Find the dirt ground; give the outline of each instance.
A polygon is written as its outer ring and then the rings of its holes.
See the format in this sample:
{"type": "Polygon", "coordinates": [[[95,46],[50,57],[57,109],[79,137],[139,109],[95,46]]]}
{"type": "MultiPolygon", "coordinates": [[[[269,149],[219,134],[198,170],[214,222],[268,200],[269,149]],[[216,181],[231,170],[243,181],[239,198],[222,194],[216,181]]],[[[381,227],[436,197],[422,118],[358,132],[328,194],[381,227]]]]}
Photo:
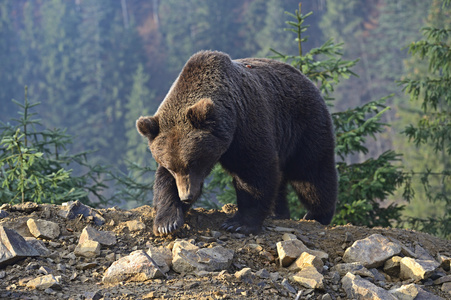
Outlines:
{"type": "MultiPolygon", "coordinates": [[[[277,264],[276,243],[282,240],[283,231],[276,231],[275,227],[289,228],[310,248],[324,251],[329,254],[328,267],[340,261],[345,249],[354,241],[376,233],[397,239],[409,248],[418,243],[434,257],[439,253],[451,255],[451,242],[426,234],[414,231],[389,228],[368,228],[349,225],[343,226],[325,226],[313,221],[274,220],[270,219],[265,221],[263,232],[257,236],[245,236],[224,232],[219,228],[226,218],[231,216],[236,207],[228,206],[220,210],[194,209],[187,214],[185,226],[175,234],[165,237],[157,237],[152,234],[153,209],[147,205],[128,211],[115,208],[95,210],[105,218],[105,225],[95,226],[89,218],[77,218],[70,221],[59,216],[60,206],[48,205],[41,205],[29,211],[9,210],[9,216],[0,220],[0,225],[14,229],[24,236],[32,236],[25,225],[28,218],[38,218],[57,222],[62,230],[60,237],[52,241],[43,240],[47,248],[54,253],[48,257],[29,258],[0,269],[0,299],[205,299],[293,299],[297,296],[281,284],[281,280],[256,279],[251,282],[245,282],[234,277],[235,272],[245,267],[250,267],[254,273],[264,268],[270,273],[278,273],[281,279],[289,277],[289,272],[277,264]],[[193,239],[196,244],[202,247],[221,245],[236,252],[231,267],[224,272],[216,272],[205,274],[177,274],[171,270],[166,278],[136,283],[123,282],[115,285],[105,285],[101,281],[104,272],[113,262],[107,259],[108,254],[115,253],[116,258],[127,255],[134,250],[147,250],[149,245],[156,246],[169,246],[176,238],[193,239]],[[79,258],[71,259],[66,256],[74,250],[81,232],[88,224],[100,230],[116,232],[117,245],[107,248],[103,248],[100,256],[94,259],[79,258]],[[26,287],[26,282],[40,275],[39,269],[30,267],[34,264],[50,268],[54,275],[62,277],[61,290],[35,290],[26,287]],[[130,220],[141,220],[146,226],[145,230],[130,232],[125,222],[130,220]],[[213,238],[212,230],[221,232],[221,236],[213,238]],[[255,248],[255,243],[262,247],[255,248]]],[[[346,299],[344,291],[325,275],[325,290],[306,290],[301,299],[320,299],[325,293],[329,293],[333,299],[346,299]]],[[[436,286],[427,286],[428,290],[442,297],[448,297],[436,286]]],[[[290,283],[296,291],[306,289],[295,283],[290,283]]],[[[397,283],[387,281],[387,288],[397,283]]]]}

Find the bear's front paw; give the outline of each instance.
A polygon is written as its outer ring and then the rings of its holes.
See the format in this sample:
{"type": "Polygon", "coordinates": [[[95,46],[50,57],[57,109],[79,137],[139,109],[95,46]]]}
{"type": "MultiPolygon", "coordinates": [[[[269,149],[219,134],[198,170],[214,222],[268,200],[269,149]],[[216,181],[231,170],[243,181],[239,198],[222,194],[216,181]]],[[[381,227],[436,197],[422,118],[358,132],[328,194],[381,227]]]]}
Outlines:
{"type": "Polygon", "coordinates": [[[227,220],[222,224],[221,228],[227,230],[225,231],[233,232],[237,232],[242,233],[246,235],[253,234],[257,234],[261,232],[262,228],[261,224],[257,224],[253,225],[247,224],[243,221],[239,215],[235,215],[235,216],[227,220]]]}
{"type": "Polygon", "coordinates": [[[181,208],[179,208],[172,210],[167,210],[163,212],[157,212],[154,222],[153,227],[153,231],[155,235],[166,235],[171,233],[182,227],[184,223],[183,212],[181,208]]]}

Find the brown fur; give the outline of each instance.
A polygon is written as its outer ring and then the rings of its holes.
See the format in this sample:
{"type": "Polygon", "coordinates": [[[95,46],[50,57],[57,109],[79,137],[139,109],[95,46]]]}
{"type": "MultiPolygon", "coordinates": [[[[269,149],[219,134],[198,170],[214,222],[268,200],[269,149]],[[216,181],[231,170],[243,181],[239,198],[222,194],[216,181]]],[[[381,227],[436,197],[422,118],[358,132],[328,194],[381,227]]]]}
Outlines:
{"type": "Polygon", "coordinates": [[[148,138],[151,151],[159,165],[155,179],[154,205],[157,211],[154,227],[155,234],[165,234],[173,231],[183,225],[183,214],[200,195],[203,181],[218,161],[233,177],[237,195],[238,213],[224,224],[225,229],[256,234],[261,228],[263,220],[273,211],[277,217],[288,218],[289,213],[286,201],[286,186],[289,182],[298,194],[300,200],[308,210],[307,217],[328,225],[334,213],[337,194],[337,176],[334,157],[334,138],[331,119],[327,107],[318,90],[304,75],[289,65],[272,60],[251,58],[232,61],[226,53],[203,51],[192,56],[188,61],[154,116],[140,118],[137,122],[138,131],[148,138]]]}

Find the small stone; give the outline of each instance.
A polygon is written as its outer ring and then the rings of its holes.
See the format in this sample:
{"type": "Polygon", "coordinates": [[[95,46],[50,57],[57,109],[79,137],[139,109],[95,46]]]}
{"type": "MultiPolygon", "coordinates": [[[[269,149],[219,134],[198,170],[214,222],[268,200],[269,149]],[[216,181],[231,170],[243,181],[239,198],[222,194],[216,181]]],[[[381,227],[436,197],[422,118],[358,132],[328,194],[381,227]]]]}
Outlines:
{"type": "Polygon", "coordinates": [[[296,240],[298,239],[296,235],[291,233],[284,233],[282,237],[283,241],[292,240],[296,240]]]}
{"type": "Polygon", "coordinates": [[[83,217],[88,218],[90,215],[93,219],[93,221],[97,226],[101,226],[105,223],[105,219],[93,209],[90,207],[83,204],[79,201],[78,200],[74,202],[71,202],[69,205],[63,206],[63,208],[59,213],[60,216],[64,218],[70,219],[74,219],[79,215],[83,215],[83,217]]]}
{"type": "Polygon", "coordinates": [[[202,270],[209,271],[220,271],[226,269],[231,265],[234,254],[234,250],[227,249],[221,246],[217,246],[212,248],[203,248],[199,250],[185,250],[185,248],[181,248],[178,250],[174,251],[176,244],[174,244],[172,266],[173,270],[179,273],[189,273],[202,270]]]}
{"type": "Polygon", "coordinates": [[[295,262],[291,264],[288,268],[290,271],[295,272],[299,271],[308,266],[311,266],[316,268],[318,272],[321,272],[324,266],[323,261],[319,258],[306,252],[303,252],[295,261],[295,262]]]}
{"type": "Polygon", "coordinates": [[[28,219],[27,224],[28,228],[33,236],[37,238],[50,239],[56,239],[60,234],[60,229],[58,224],[53,222],[39,219],[35,220],[36,219],[28,219]]]}
{"type": "Polygon", "coordinates": [[[5,218],[10,214],[6,211],[4,210],[3,210],[0,209],[0,219],[5,218]]]}
{"type": "Polygon", "coordinates": [[[385,300],[397,300],[397,298],[384,289],[377,286],[366,280],[361,278],[360,276],[347,273],[342,279],[342,285],[347,295],[347,299],[362,299],[385,300]]]}
{"type": "Polygon", "coordinates": [[[349,232],[345,232],[345,237],[344,241],[347,243],[349,243],[353,241],[354,240],[353,235],[349,232]]]}
{"type": "Polygon", "coordinates": [[[270,273],[265,269],[260,269],[260,270],[256,272],[256,276],[257,276],[262,279],[270,278],[270,273]]]}
{"type": "Polygon", "coordinates": [[[384,263],[384,265],[383,269],[385,273],[393,277],[398,277],[400,272],[400,263],[402,258],[398,256],[393,256],[384,263]]]}
{"type": "Polygon", "coordinates": [[[441,289],[442,291],[451,295],[451,282],[447,282],[443,284],[441,289]]]}
{"type": "Polygon", "coordinates": [[[428,260],[419,260],[408,257],[403,257],[400,262],[400,278],[403,280],[411,279],[416,280],[421,280],[429,278],[433,273],[439,265],[436,261],[428,260]]]}
{"type": "Polygon", "coordinates": [[[243,268],[242,270],[238,271],[234,274],[235,278],[236,278],[244,282],[249,284],[253,282],[253,280],[255,277],[250,268],[243,268]]]}
{"type": "Polygon", "coordinates": [[[435,260],[427,251],[418,244],[416,244],[415,247],[415,257],[416,259],[425,260],[435,260]]]}
{"type": "Polygon", "coordinates": [[[44,290],[50,288],[54,290],[61,290],[61,287],[57,280],[53,275],[50,274],[48,275],[41,276],[29,281],[26,286],[30,288],[36,288],[34,289],[44,290]]]}
{"type": "Polygon", "coordinates": [[[282,283],[282,285],[286,290],[292,294],[296,294],[296,290],[291,285],[287,279],[283,279],[281,285],[282,283]]]}
{"type": "Polygon", "coordinates": [[[38,271],[38,273],[44,275],[48,275],[53,273],[53,270],[47,267],[43,266],[41,266],[38,271]]]}
{"type": "Polygon", "coordinates": [[[279,257],[280,265],[283,267],[287,267],[293,263],[304,251],[302,250],[307,248],[301,241],[296,239],[297,240],[290,240],[279,242],[276,244],[279,257]]]}
{"type": "Polygon", "coordinates": [[[116,238],[114,232],[104,231],[100,231],[90,226],[88,226],[83,229],[79,239],[79,243],[82,244],[86,241],[89,240],[99,242],[101,245],[106,246],[112,246],[116,244],[117,243],[116,238]]]}
{"type": "Polygon", "coordinates": [[[449,272],[451,268],[451,258],[441,254],[438,254],[437,256],[437,260],[440,264],[440,265],[444,270],[449,272]]]}
{"type": "Polygon", "coordinates": [[[291,280],[298,283],[307,288],[316,289],[324,289],[323,279],[324,279],[323,275],[319,273],[315,267],[311,266],[307,266],[302,269],[302,270],[298,272],[294,275],[290,277],[291,280]]]}
{"type": "Polygon", "coordinates": [[[280,279],[280,275],[279,272],[271,272],[270,275],[270,279],[274,282],[280,279]]]}
{"type": "Polygon", "coordinates": [[[330,271],[335,271],[339,273],[341,276],[345,276],[348,272],[354,274],[354,275],[358,275],[366,277],[374,278],[374,275],[366,268],[360,263],[359,262],[355,262],[353,263],[346,263],[338,264],[332,267],[330,271]]]}
{"type": "Polygon", "coordinates": [[[146,229],[146,225],[142,222],[137,220],[126,221],[126,226],[128,227],[131,232],[144,230],[146,229]]]}
{"type": "Polygon", "coordinates": [[[441,277],[433,281],[435,282],[432,282],[436,285],[437,285],[447,282],[451,282],[451,275],[448,275],[441,277]]]}
{"type": "Polygon", "coordinates": [[[74,251],[75,256],[82,256],[87,258],[91,258],[96,257],[100,255],[100,252],[101,246],[99,242],[90,240],[88,240],[82,244],[79,243],[76,247],[74,251]]]}
{"type": "Polygon", "coordinates": [[[150,279],[164,277],[163,273],[158,266],[148,254],[141,250],[137,250],[122,258],[115,262],[106,270],[102,280],[102,282],[107,283],[115,283],[123,281],[132,281],[136,282],[143,281],[150,279]]]}
{"type": "Polygon", "coordinates": [[[277,232],[282,232],[293,233],[297,231],[293,228],[290,228],[277,226],[273,228],[270,230],[277,232]]]}
{"type": "Polygon", "coordinates": [[[157,264],[162,270],[165,274],[168,272],[172,264],[172,251],[165,247],[156,247],[150,246],[148,251],[147,252],[147,253],[157,264]]]}
{"type": "Polygon", "coordinates": [[[6,266],[26,257],[35,256],[39,256],[38,251],[25,241],[25,239],[15,231],[2,226],[0,226],[0,267],[6,266]]]}
{"type": "Polygon", "coordinates": [[[443,298],[439,297],[438,297],[433,294],[426,291],[419,286],[415,284],[407,284],[409,285],[404,285],[398,288],[389,290],[389,292],[393,295],[399,300],[438,300],[443,298]]]}
{"type": "Polygon", "coordinates": [[[387,238],[379,234],[374,234],[364,239],[355,241],[352,246],[347,249],[346,250],[343,256],[343,261],[348,263],[353,262],[360,262],[364,267],[370,268],[382,266],[387,259],[401,252],[401,246],[392,242],[387,238]]]}

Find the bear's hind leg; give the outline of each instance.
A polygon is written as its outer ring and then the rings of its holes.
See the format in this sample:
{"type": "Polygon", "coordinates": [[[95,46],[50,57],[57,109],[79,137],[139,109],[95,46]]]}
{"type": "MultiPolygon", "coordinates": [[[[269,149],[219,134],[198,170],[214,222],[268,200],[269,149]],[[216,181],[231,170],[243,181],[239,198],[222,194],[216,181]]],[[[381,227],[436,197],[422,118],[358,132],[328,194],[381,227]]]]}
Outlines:
{"type": "Polygon", "coordinates": [[[189,205],[182,203],[179,198],[175,178],[163,167],[159,166],[155,175],[154,194],[153,205],[156,211],[156,215],[153,224],[153,231],[155,235],[166,235],[182,227],[184,223],[184,213],[189,209],[189,205]]]}
{"type": "Polygon", "coordinates": [[[317,176],[311,176],[310,180],[300,181],[292,181],[291,184],[296,191],[300,200],[308,211],[304,218],[308,220],[315,220],[324,225],[329,225],[335,212],[335,208],[337,196],[337,176],[335,168],[330,168],[329,172],[319,172],[317,176]]]}

